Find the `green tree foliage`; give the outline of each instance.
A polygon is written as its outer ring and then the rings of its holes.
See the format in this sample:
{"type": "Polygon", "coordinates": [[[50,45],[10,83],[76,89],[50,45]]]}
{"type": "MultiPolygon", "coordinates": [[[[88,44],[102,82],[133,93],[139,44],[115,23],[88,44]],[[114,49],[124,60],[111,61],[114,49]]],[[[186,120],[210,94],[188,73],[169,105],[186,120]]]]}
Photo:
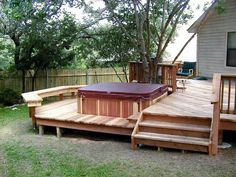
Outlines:
{"type": "Polygon", "coordinates": [[[23,72],[22,86],[23,85],[22,89],[24,92],[24,78],[25,70],[34,69],[33,80],[34,80],[35,75],[39,69],[51,68],[68,64],[73,58],[73,52],[70,48],[71,44],[75,38],[77,33],[77,29],[73,18],[67,14],[63,14],[61,7],[66,3],[74,3],[74,1],[66,1],[60,0],[56,1],[26,0],[5,0],[0,3],[1,12],[0,13],[0,33],[4,36],[8,36],[14,42],[14,61],[16,69],[23,72]]]}
{"type": "MultiPolygon", "coordinates": [[[[138,58],[138,54],[134,44],[130,40],[123,32],[119,27],[112,25],[104,25],[91,29],[87,29],[84,33],[80,35],[79,41],[75,47],[76,48],[77,58],[84,64],[86,68],[99,66],[102,67],[111,67],[115,70],[116,67],[123,67],[123,72],[127,75],[126,70],[127,72],[127,65],[128,61],[134,60],[134,58],[138,58]]],[[[126,76],[126,82],[128,79],[126,76]]]]}
{"type": "Polygon", "coordinates": [[[172,0],[149,0],[143,1],[135,0],[129,1],[131,0],[104,0],[106,7],[107,12],[110,21],[120,27],[123,31],[136,46],[141,60],[143,61],[145,81],[148,82],[156,82],[157,80],[156,74],[157,68],[157,63],[161,62],[164,54],[169,43],[174,40],[174,39],[178,25],[186,23],[188,19],[192,17],[190,8],[188,4],[190,0],[178,0],[180,1],[172,0]],[[151,53],[155,53],[155,57],[153,61],[151,58],[151,53]],[[132,29],[130,29],[128,24],[132,24],[132,29]]]}
{"type": "Polygon", "coordinates": [[[12,66],[14,62],[13,59],[13,54],[14,46],[10,40],[11,39],[5,38],[0,38],[0,71],[2,70],[6,70],[10,68],[10,66],[12,66]]]}

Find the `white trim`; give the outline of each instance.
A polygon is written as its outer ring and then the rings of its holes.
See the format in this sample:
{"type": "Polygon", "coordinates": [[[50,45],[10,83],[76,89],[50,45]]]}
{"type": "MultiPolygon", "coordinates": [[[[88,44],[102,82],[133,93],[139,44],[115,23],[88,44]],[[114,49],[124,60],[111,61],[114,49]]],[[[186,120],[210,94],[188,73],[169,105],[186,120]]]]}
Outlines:
{"type": "Polygon", "coordinates": [[[214,13],[214,8],[217,6],[218,2],[217,0],[214,0],[208,9],[194,22],[187,30],[189,33],[194,33],[199,31],[197,30],[202,23],[207,20],[209,16],[210,16],[213,11],[214,13]]]}
{"type": "Polygon", "coordinates": [[[225,60],[224,64],[224,68],[229,69],[236,69],[236,66],[227,66],[227,57],[228,43],[228,33],[233,33],[231,32],[236,33],[236,30],[232,30],[234,31],[227,31],[226,33],[225,48],[225,58],[224,62],[225,60]]]}
{"type": "Polygon", "coordinates": [[[197,61],[196,68],[196,74],[198,77],[199,73],[199,51],[198,53],[199,49],[199,44],[198,39],[199,41],[198,37],[199,37],[197,33],[197,37],[196,35],[197,39],[196,40],[196,63],[197,61]]]}

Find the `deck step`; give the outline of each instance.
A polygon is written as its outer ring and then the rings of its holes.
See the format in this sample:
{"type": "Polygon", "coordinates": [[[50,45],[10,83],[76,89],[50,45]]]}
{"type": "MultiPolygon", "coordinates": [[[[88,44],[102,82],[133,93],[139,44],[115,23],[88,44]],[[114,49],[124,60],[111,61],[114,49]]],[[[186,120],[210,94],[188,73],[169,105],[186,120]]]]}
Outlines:
{"type": "Polygon", "coordinates": [[[209,126],[201,125],[186,124],[182,123],[175,123],[167,122],[152,120],[145,120],[141,122],[140,121],[139,126],[151,127],[156,128],[162,128],[171,129],[180,130],[191,131],[204,132],[208,132],[208,133],[210,132],[210,128],[209,126]]]}
{"type": "Polygon", "coordinates": [[[137,124],[136,123],[137,121],[140,116],[141,113],[137,113],[135,114],[130,116],[126,119],[131,123],[137,124]]]}
{"type": "Polygon", "coordinates": [[[162,134],[155,133],[143,132],[138,132],[138,134],[136,134],[135,133],[134,138],[141,139],[149,140],[160,141],[170,142],[186,144],[197,145],[205,146],[209,146],[210,143],[209,140],[210,139],[204,138],[189,137],[183,136],[172,135],[162,134]]]}
{"type": "Polygon", "coordinates": [[[184,116],[175,116],[159,114],[146,114],[144,111],[142,115],[138,120],[133,131],[132,135],[132,139],[131,148],[136,150],[137,145],[140,144],[152,146],[171,148],[178,149],[196,151],[209,153],[209,150],[211,146],[210,136],[211,130],[211,119],[206,117],[205,118],[184,116]]]}
{"type": "Polygon", "coordinates": [[[211,124],[211,118],[209,117],[197,117],[183,116],[179,115],[177,116],[161,114],[152,114],[144,112],[143,115],[143,119],[146,120],[153,120],[163,122],[177,123],[190,124],[208,126],[212,125],[211,124]]]}
{"type": "Polygon", "coordinates": [[[236,114],[220,114],[220,116],[221,120],[230,122],[235,123],[236,123],[236,114]]]}

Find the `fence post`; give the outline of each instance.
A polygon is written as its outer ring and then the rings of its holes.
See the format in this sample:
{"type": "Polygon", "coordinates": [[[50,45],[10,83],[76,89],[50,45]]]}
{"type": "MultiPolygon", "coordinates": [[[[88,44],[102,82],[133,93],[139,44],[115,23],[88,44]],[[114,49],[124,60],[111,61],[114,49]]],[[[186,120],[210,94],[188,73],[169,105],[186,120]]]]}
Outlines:
{"type": "Polygon", "coordinates": [[[88,85],[88,71],[86,69],[86,85],[88,85]]]}

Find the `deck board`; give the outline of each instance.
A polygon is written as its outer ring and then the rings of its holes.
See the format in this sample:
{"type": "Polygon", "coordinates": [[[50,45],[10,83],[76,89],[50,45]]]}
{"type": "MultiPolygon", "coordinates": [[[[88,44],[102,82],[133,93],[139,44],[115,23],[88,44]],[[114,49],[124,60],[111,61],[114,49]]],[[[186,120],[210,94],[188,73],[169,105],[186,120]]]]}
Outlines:
{"type": "Polygon", "coordinates": [[[213,107],[210,102],[211,90],[212,86],[211,85],[212,83],[208,81],[200,81],[188,80],[186,84],[186,89],[182,90],[178,90],[178,91],[170,95],[164,99],[149,107],[144,110],[144,112],[150,113],[163,114],[177,116],[183,116],[204,117],[212,117],[213,109],[213,107]]]}
{"type": "MultiPolygon", "coordinates": [[[[88,128],[90,131],[92,126],[100,131],[99,127],[104,127],[104,131],[107,132],[107,131],[112,133],[119,134],[123,134],[127,135],[128,133],[130,136],[134,127],[134,123],[130,123],[126,118],[113,117],[109,116],[103,116],[89,115],[81,114],[77,113],[77,99],[67,99],[69,100],[65,100],[52,103],[36,108],[36,119],[41,123],[50,125],[55,124],[55,127],[58,123],[59,120],[63,127],[63,121],[66,126],[69,122],[70,124],[72,123],[76,126],[82,125],[81,126],[83,130],[87,128],[86,126],[90,126],[88,128]],[[129,129],[129,131],[125,130],[124,132],[122,128],[129,129]],[[114,126],[114,131],[109,129],[113,127],[114,126]],[[109,130],[105,130],[105,127],[109,128],[107,129],[109,130]],[[116,132],[115,128],[118,128],[116,132]]],[[[101,132],[103,131],[102,129],[101,132]]]]}

